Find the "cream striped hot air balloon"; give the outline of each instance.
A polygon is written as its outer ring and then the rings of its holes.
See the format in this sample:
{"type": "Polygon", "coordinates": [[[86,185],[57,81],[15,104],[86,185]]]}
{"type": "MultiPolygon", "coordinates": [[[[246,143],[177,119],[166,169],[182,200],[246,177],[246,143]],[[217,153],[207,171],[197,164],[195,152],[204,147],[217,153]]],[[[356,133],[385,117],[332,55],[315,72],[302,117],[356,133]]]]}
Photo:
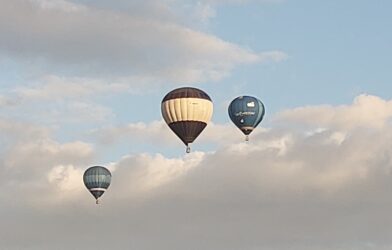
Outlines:
{"type": "Polygon", "coordinates": [[[171,129],[183,142],[187,147],[187,153],[191,152],[190,151],[189,143],[192,143],[204,129],[211,118],[213,111],[213,105],[210,97],[206,93],[199,89],[190,87],[182,87],[174,90],[168,93],[162,100],[161,107],[162,115],[165,121],[171,129]]]}

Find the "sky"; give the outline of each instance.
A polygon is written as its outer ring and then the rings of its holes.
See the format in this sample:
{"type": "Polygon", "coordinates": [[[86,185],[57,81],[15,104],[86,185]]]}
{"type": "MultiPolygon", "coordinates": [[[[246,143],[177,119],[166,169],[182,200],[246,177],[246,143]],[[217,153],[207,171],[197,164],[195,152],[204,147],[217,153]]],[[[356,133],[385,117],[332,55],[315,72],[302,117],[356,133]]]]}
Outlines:
{"type": "Polygon", "coordinates": [[[245,0],[133,0],[0,0],[0,215],[0,249],[103,249],[310,250],[392,249],[392,94],[392,78],[389,67],[392,56],[391,2],[386,0],[375,1],[245,0]],[[162,97],[171,90],[183,86],[192,86],[202,89],[209,94],[215,106],[212,120],[192,146],[192,152],[185,155],[185,147],[163,121],[160,108],[162,97]],[[231,100],[240,95],[252,95],[262,100],[266,108],[264,120],[251,135],[249,143],[244,142],[244,135],[228,120],[227,107],[231,100]],[[98,207],[82,182],[83,172],[92,165],[104,165],[112,171],[112,183],[98,207]]]}

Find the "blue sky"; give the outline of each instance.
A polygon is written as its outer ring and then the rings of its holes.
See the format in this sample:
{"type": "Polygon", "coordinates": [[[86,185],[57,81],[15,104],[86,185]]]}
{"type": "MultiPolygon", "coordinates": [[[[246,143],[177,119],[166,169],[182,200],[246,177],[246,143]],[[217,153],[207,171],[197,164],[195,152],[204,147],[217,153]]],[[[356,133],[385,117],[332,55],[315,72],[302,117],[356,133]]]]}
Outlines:
{"type": "MultiPolygon", "coordinates": [[[[217,104],[242,93],[249,93],[261,97],[268,107],[268,111],[272,113],[291,107],[314,104],[338,104],[349,103],[358,94],[367,93],[389,98],[387,88],[391,78],[387,69],[390,56],[391,33],[387,31],[391,23],[388,11],[390,3],[386,1],[374,3],[367,1],[330,1],[321,3],[313,1],[285,1],[262,3],[256,1],[245,4],[218,4],[213,6],[215,14],[201,25],[195,24],[196,28],[255,52],[279,50],[287,54],[288,58],[281,63],[261,63],[236,66],[228,76],[212,84],[210,80],[194,83],[204,88],[215,97],[217,104]]],[[[40,67],[28,62],[21,65],[11,57],[2,62],[2,71],[1,83],[5,88],[24,84],[35,77],[39,78],[39,73],[34,72],[34,66],[45,72],[45,66],[40,67]]],[[[122,122],[139,120],[144,121],[158,119],[159,112],[147,112],[139,115],[137,119],[128,116],[128,110],[115,106],[119,118],[122,122]]],[[[155,89],[149,94],[149,98],[159,100],[164,92],[170,90],[172,86],[160,88],[159,92],[155,89]]],[[[213,115],[216,122],[224,122],[227,115],[220,112],[213,115]]],[[[144,98],[144,96],[135,96],[129,95],[130,99],[144,98]]],[[[154,109],[150,104],[150,111],[154,109]]]]}
{"type": "Polygon", "coordinates": [[[250,92],[256,91],[261,94],[265,95],[273,111],[295,106],[325,103],[338,104],[350,102],[354,96],[364,92],[382,96],[386,98],[390,97],[386,91],[390,82],[390,75],[387,69],[391,55],[391,45],[392,34],[388,30],[391,23],[389,12],[392,3],[385,1],[374,2],[368,1],[293,1],[286,1],[281,3],[245,6],[223,6],[218,8],[217,15],[212,21],[212,31],[220,37],[257,51],[273,49],[279,49],[285,51],[289,57],[287,61],[278,65],[255,65],[236,71],[232,78],[227,80],[232,84],[236,82],[246,82],[250,92]]]}
{"type": "MultiPolygon", "coordinates": [[[[387,88],[391,78],[387,69],[390,56],[391,33],[387,31],[391,23],[388,11],[391,4],[386,1],[374,3],[367,1],[330,1],[321,3],[313,1],[285,1],[261,3],[256,1],[245,4],[213,4],[214,14],[201,25],[195,24],[198,29],[255,52],[279,50],[287,54],[288,58],[281,63],[260,63],[235,67],[228,76],[212,84],[210,80],[193,83],[203,87],[215,97],[217,104],[242,93],[250,93],[261,97],[272,113],[291,107],[313,104],[337,104],[350,103],[355,96],[362,93],[367,93],[389,98],[387,88]]],[[[28,61],[21,65],[11,57],[1,62],[3,70],[1,80],[2,85],[9,88],[18,84],[22,85],[34,78],[38,78],[40,73],[52,73],[46,71],[45,66],[39,67],[28,61]],[[35,67],[40,69],[34,72],[35,67]]],[[[115,106],[120,121],[151,120],[158,118],[156,113],[148,112],[138,115],[139,119],[127,115],[128,110],[115,106]]],[[[165,91],[171,90],[172,86],[160,88],[159,92],[155,89],[149,94],[149,98],[159,99],[165,91]]],[[[214,115],[216,122],[225,122],[226,115],[221,112],[214,115]]],[[[144,96],[131,96],[135,99],[144,98],[144,96]]],[[[59,73],[65,73],[63,68],[59,73]]],[[[153,105],[149,105],[151,112],[153,105]]],[[[79,76],[72,73],[68,75],[79,76]]]]}
{"type": "Polygon", "coordinates": [[[389,218],[392,205],[390,193],[392,173],[392,107],[390,61],[392,57],[391,1],[202,0],[198,1],[161,0],[142,1],[42,0],[0,0],[0,213],[5,220],[0,227],[0,241],[5,249],[92,249],[102,228],[107,228],[102,248],[119,249],[259,249],[304,250],[391,249],[392,222],[389,218]],[[184,146],[161,119],[160,103],[164,95],[178,86],[195,86],[207,92],[215,102],[212,121],[192,146],[193,153],[186,155],[184,146]],[[266,105],[266,118],[252,134],[250,143],[244,143],[242,133],[230,123],[227,113],[228,102],[240,95],[255,95],[266,105]],[[83,171],[93,164],[106,165],[113,172],[113,182],[98,210],[81,181],[83,171]],[[20,241],[21,233],[29,240],[20,241]]]}

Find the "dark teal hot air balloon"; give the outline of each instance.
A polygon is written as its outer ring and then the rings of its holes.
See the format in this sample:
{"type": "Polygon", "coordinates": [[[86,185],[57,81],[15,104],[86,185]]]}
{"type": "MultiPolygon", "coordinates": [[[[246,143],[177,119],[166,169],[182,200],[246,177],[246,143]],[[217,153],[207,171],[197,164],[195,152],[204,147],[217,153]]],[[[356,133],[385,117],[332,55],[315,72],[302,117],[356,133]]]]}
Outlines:
{"type": "Polygon", "coordinates": [[[249,140],[248,136],[257,126],[261,122],[263,118],[265,113],[265,109],[263,103],[258,99],[254,97],[250,96],[239,96],[232,101],[229,106],[228,111],[230,118],[235,125],[246,135],[246,141],[249,140]]]}
{"type": "Polygon", "coordinates": [[[99,204],[99,199],[109,187],[111,182],[111,174],[109,170],[104,167],[100,166],[94,166],[89,168],[85,171],[85,172],[83,176],[83,180],[86,187],[95,198],[96,200],[96,204],[99,204]]]}

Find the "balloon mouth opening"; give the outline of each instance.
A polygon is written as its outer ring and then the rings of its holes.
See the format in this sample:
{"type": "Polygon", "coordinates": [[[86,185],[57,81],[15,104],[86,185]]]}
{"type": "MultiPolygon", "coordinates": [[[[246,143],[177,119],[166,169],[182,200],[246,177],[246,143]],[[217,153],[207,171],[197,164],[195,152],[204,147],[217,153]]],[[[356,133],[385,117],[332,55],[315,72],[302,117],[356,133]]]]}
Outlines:
{"type": "Polygon", "coordinates": [[[247,137],[253,130],[253,128],[249,127],[242,127],[241,130],[247,137]]]}

